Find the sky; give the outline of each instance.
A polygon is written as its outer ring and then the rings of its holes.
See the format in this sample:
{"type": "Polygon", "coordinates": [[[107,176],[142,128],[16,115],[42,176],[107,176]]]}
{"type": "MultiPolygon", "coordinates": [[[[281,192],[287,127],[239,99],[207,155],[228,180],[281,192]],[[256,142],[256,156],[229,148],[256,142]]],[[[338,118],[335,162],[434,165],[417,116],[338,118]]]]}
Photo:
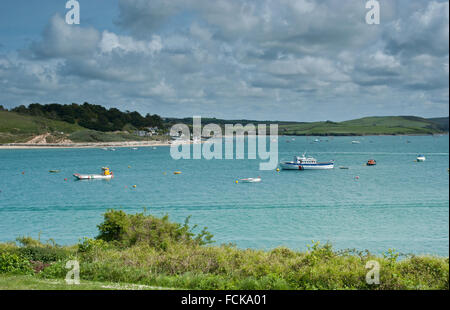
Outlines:
{"type": "Polygon", "coordinates": [[[80,25],[70,25],[65,22],[66,0],[0,0],[0,104],[7,108],[34,103],[89,103],[169,117],[188,117],[197,116],[233,119],[308,121],[330,120],[340,121],[367,116],[412,115],[427,117],[449,116],[449,2],[438,0],[380,0],[380,24],[366,24],[366,0],[80,0],[80,25]]]}

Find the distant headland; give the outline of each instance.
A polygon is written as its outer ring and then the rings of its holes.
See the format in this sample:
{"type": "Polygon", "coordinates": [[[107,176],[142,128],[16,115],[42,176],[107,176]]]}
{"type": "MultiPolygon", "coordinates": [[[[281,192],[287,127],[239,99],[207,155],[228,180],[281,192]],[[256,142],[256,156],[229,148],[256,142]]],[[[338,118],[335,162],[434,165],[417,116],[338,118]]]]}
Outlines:
{"type": "MultiPolygon", "coordinates": [[[[68,105],[54,104],[31,104],[27,107],[22,105],[9,110],[0,105],[0,145],[15,143],[40,146],[73,146],[79,144],[123,143],[127,146],[131,141],[152,145],[156,144],[165,145],[170,140],[169,131],[172,125],[182,123],[192,127],[192,118],[164,118],[158,115],[147,114],[143,116],[138,112],[123,112],[115,108],[107,109],[101,106],[85,103],[68,105]]],[[[222,127],[226,124],[278,124],[278,135],[313,136],[352,136],[375,135],[422,135],[447,134],[449,130],[449,117],[433,118],[424,118],[413,116],[374,116],[340,122],[327,121],[313,122],[278,121],[228,120],[212,118],[203,118],[202,123],[207,124],[214,123],[222,127]]]]}

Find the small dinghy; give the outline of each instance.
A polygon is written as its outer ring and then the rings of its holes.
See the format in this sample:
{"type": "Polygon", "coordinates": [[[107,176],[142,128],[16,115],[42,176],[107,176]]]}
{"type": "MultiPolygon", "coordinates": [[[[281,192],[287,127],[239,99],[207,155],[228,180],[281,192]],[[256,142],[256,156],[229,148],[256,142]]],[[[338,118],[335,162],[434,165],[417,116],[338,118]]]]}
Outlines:
{"type": "Polygon", "coordinates": [[[417,162],[424,162],[426,159],[427,158],[423,155],[418,155],[416,159],[417,162]]]}
{"type": "Polygon", "coordinates": [[[371,159],[365,164],[368,166],[375,166],[376,165],[376,161],[372,159],[371,159]]]}
{"type": "Polygon", "coordinates": [[[111,179],[115,176],[113,176],[113,172],[107,167],[103,167],[102,170],[102,174],[83,174],[75,173],[73,176],[79,180],[83,180],[100,179],[111,179]]]}
{"type": "Polygon", "coordinates": [[[258,178],[250,178],[240,179],[239,181],[243,183],[256,183],[261,182],[261,177],[256,177],[258,178]]]}

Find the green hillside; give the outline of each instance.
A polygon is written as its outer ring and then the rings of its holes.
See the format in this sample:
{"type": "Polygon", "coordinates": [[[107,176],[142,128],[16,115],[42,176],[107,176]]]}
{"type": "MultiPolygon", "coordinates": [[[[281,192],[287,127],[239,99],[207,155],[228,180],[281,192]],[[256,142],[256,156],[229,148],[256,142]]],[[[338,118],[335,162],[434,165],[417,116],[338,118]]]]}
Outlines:
{"type": "Polygon", "coordinates": [[[83,129],[84,128],[74,124],[70,124],[66,122],[47,119],[41,117],[21,115],[13,112],[0,111],[0,143],[25,142],[37,135],[48,133],[53,133],[56,135],[66,135],[83,129]]]}
{"type": "Polygon", "coordinates": [[[388,116],[384,117],[369,117],[336,123],[331,121],[297,124],[280,125],[279,133],[289,135],[382,135],[405,134],[427,134],[442,133],[446,131],[444,127],[439,124],[427,119],[411,116],[388,116]]]}
{"type": "MultiPolygon", "coordinates": [[[[215,123],[222,127],[226,124],[269,124],[278,123],[280,135],[396,135],[403,134],[408,135],[435,134],[448,132],[448,117],[428,119],[412,116],[387,116],[383,117],[369,117],[341,122],[334,122],[330,121],[309,123],[303,122],[250,121],[246,120],[224,120],[212,118],[208,119],[202,119],[202,124],[215,123]]],[[[33,116],[4,111],[0,111],[0,143],[14,143],[26,142],[36,136],[48,133],[47,142],[56,143],[69,139],[74,142],[111,142],[147,140],[149,138],[142,138],[125,131],[117,132],[103,132],[87,129],[76,124],[46,118],[39,116],[33,116]]],[[[192,127],[192,118],[177,119],[171,118],[165,120],[164,127],[169,128],[174,123],[184,123],[192,127]]],[[[130,132],[134,127],[128,124],[124,128],[128,126],[130,132]]]]}
{"type": "MultiPolygon", "coordinates": [[[[276,123],[280,126],[278,131],[280,135],[334,135],[338,136],[343,135],[393,135],[408,134],[413,135],[432,134],[448,132],[448,117],[444,118],[428,119],[412,116],[387,116],[383,117],[367,117],[348,121],[340,122],[325,121],[321,122],[296,122],[260,121],[238,120],[226,120],[211,118],[202,118],[202,125],[210,123],[218,124],[223,129],[225,124],[241,124],[244,126],[250,123],[255,124],[272,124],[276,123]]],[[[192,118],[186,118],[180,119],[172,118],[168,118],[164,120],[168,126],[178,123],[182,123],[186,124],[192,128],[192,118]]]]}
{"type": "Polygon", "coordinates": [[[111,142],[134,141],[145,140],[147,139],[125,132],[116,133],[112,132],[101,132],[93,130],[89,130],[76,124],[71,124],[66,122],[49,119],[43,117],[23,115],[14,112],[0,111],[0,144],[9,143],[24,143],[39,135],[49,133],[50,135],[45,139],[49,143],[57,143],[62,141],[68,139],[74,142],[111,142]]]}

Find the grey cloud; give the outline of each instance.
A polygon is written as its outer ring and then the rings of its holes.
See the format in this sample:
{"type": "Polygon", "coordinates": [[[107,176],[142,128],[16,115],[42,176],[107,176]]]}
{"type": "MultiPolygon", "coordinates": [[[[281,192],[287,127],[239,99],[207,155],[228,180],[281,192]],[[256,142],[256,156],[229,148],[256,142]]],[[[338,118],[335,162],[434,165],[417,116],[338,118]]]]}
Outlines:
{"type": "Polygon", "coordinates": [[[269,118],[305,120],[324,119],[336,120],[356,117],[370,106],[374,113],[381,114],[386,110],[382,106],[394,101],[389,111],[394,114],[419,113],[423,104],[428,103],[425,111],[443,112],[442,102],[448,102],[448,41],[444,47],[442,33],[448,32],[448,16],[436,8],[448,7],[448,2],[406,1],[382,1],[382,17],[380,25],[368,25],[364,23],[365,12],[364,1],[252,0],[119,0],[120,13],[116,21],[122,28],[122,34],[81,26],[67,26],[59,16],[52,17],[41,38],[13,60],[0,56],[0,99],[42,101],[85,100],[101,104],[111,105],[169,116],[185,116],[195,114],[232,118],[239,114],[239,118],[269,118]],[[292,110],[302,110],[301,115],[291,114],[292,110]],[[354,115],[345,112],[345,107],[351,110],[354,115]],[[406,100],[411,100],[415,104],[408,105],[406,100]],[[331,110],[337,110],[331,115],[326,115],[331,110]]]}
{"type": "Polygon", "coordinates": [[[33,56],[39,58],[51,58],[77,56],[87,56],[95,50],[100,39],[100,34],[95,28],[82,28],[78,26],[71,25],[67,25],[60,15],[54,15],[49,24],[44,31],[42,41],[32,43],[31,50],[33,56]]]}

